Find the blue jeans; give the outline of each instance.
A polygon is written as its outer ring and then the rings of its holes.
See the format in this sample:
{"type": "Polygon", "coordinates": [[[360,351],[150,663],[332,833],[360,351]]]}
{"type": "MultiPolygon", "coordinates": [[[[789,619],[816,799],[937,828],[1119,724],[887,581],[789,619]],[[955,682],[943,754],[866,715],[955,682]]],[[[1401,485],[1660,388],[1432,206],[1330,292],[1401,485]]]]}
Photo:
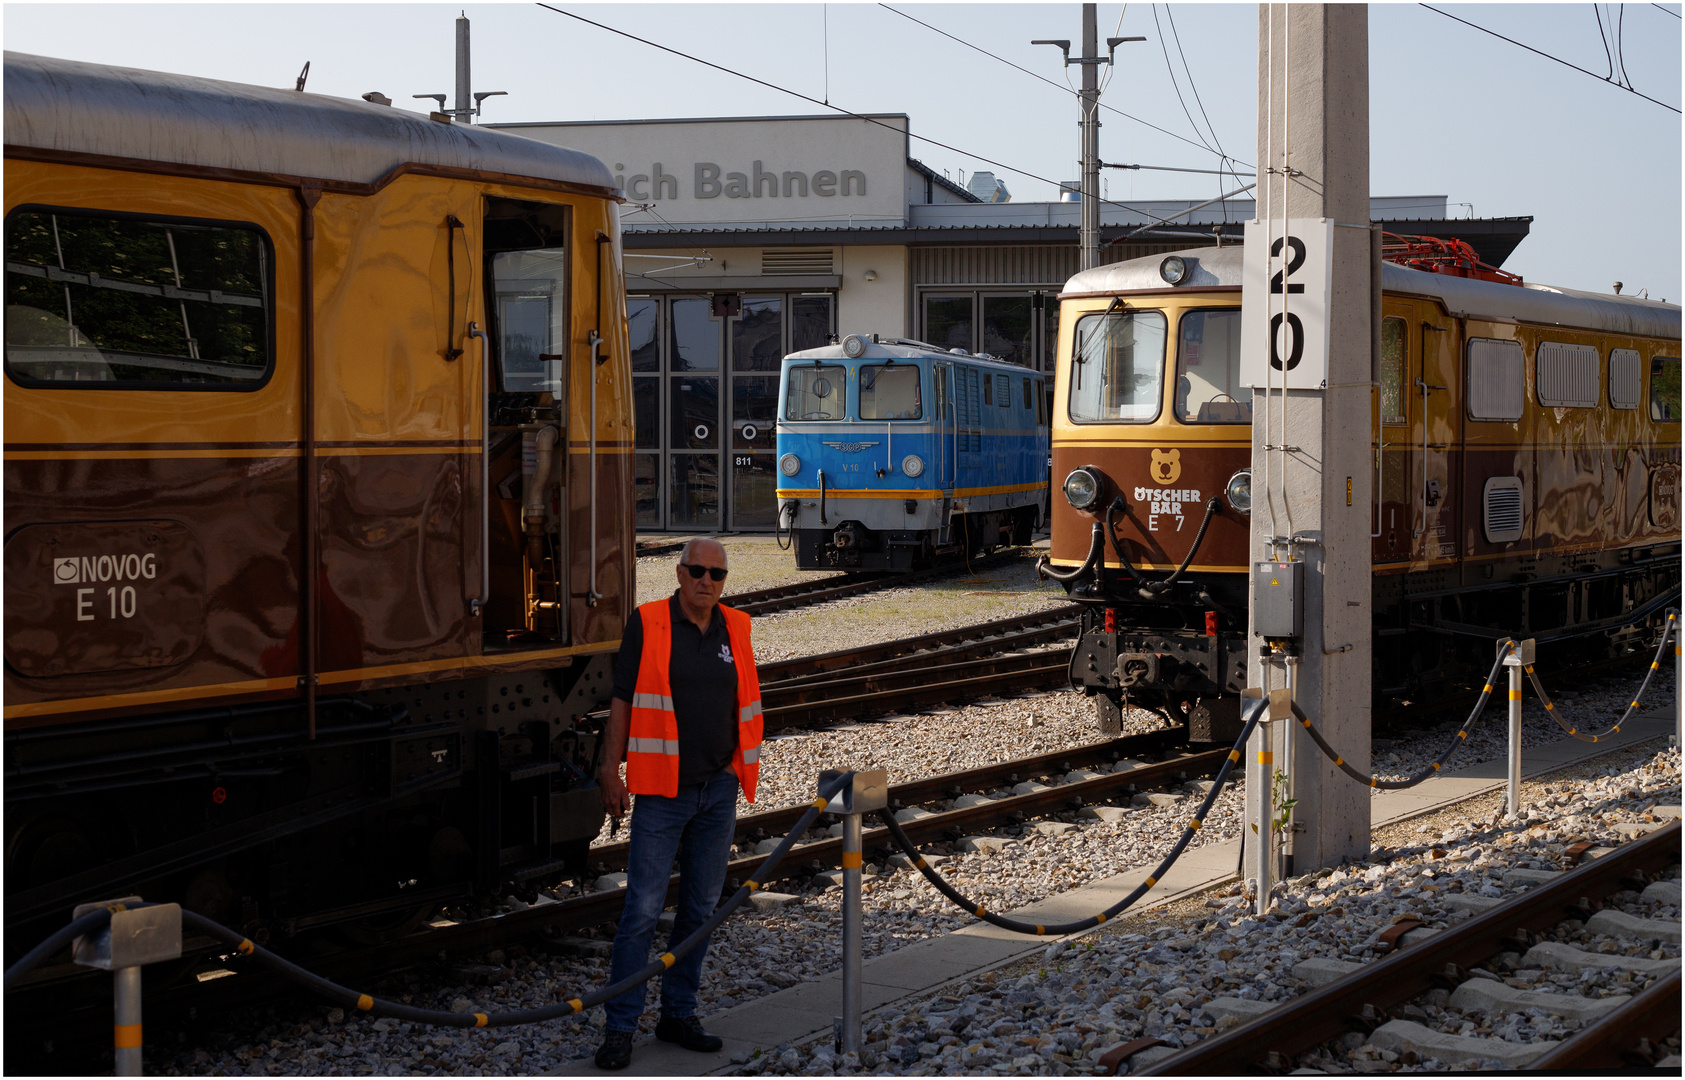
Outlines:
{"type": "MultiPolygon", "coordinates": [[[[649,950],[666,898],[675,857],[679,860],[680,883],[677,910],[668,946],[670,951],[709,919],[720,900],[733,839],[738,781],[729,768],[703,784],[681,786],[675,798],[644,794],[636,795],[630,828],[626,898],[614,943],[609,984],[632,975],[650,962],[649,950]]],[[[695,1015],[700,974],[709,941],[705,938],[697,948],[677,961],[662,977],[661,1009],[664,1016],[681,1018],[695,1015]]],[[[607,1030],[634,1032],[646,1003],[646,982],[605,1004],[607,1030]]]]}

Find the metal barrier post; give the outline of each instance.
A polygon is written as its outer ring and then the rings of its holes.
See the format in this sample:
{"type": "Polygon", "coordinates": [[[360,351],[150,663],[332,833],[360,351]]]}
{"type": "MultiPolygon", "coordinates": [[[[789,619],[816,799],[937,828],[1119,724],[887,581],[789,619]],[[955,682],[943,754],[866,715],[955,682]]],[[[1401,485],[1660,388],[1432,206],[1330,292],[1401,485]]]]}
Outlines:
{"type": "Polygon", "coordinates": [[[1685,626],[1681,626],[1681,613],[1677,610],[1669,614],[1669,627],[1673,634],[1676,664],[1676,732],[1675,747],[1685,751],[1685,655],[1681,648],[1681,637],[1685,630],[1685,626]]]}
{"type": "Polygon", "coordinates": [[[109,907],[113,912],[109,925],[95,935],[75,937],[72,956],[77,964],[109,970],[114,972],[114,1057],[115,1075],[136,1076],[142,1075],[142,1024],[141,967],[146,964],[181,957],[181,909],[178,903],[133,907],[144,902],[139,896],[76,906],[72,919],[109,907]]]}
{"type": "Polygon", "coordinates": [[[142,969],[138,966],[129,966],[114,970],[114,1074],[118,1076],[142,1076],[142,997],[141,993],[142,969]]]}
{"type": "Polygon", "coordinates": [[[1509,687],[1508,794],[1507,809],[1510,816],[1519,816],[1520,805],[1519,794],[1521,778],[1522,728],[1522,708],[1521,701],[1523,668],[1534,661],[1534,638],[1521,642],[1509,640],[1499,643],[1499,651],[1506,654],[1503,663],[1509,670],[1509,687]]]}
{"type": "Polygon", "coordinates": [[[1254,908],[1259,915],[1268,911],[1277,868],[1277,841],[1273,826],[1274,747],[1278,734],[1275,721],[1291,718],[1291,692],[1285,688],[1270,690],[1249,688],[1243,692],[1243,698],[1267,698],[1266,712],[1255,729],[1249,753],[1253,755],[1249,763],[1247,782],[1256,789],[1257,818],[1253,825],[1257,842],[1252,845],[1252,867],[1257,886],[1254,908]]]}
{"type": "MultiPolygon", "coordinates": [[[[887,770],[855,771],[852,782],[831,799],[826,810],[843,816],[843,911],[842,1015],[836,1019],[836,1047],[838,1054],[857,1053],[861,1050],[862,997],[861,975],[863,946],[862,919],[863,814],[887,807],[887,770]]],[[[819,783],[821,788],[839,774],[834,771],[821,772],[819,783]]]]}

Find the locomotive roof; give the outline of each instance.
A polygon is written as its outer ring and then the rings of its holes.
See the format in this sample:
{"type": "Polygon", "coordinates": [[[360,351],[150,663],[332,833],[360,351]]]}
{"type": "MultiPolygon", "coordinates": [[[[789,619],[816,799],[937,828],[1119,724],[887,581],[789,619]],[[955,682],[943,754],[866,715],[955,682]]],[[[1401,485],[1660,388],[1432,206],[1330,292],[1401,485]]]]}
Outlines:
{"type": "Polygon", "coordinates": [[[865,350],[860,357],[848,357],[839,343],[786,354],[785,360],[807,361],[830,360],[839,362],[883,360],[892,358],[898,360],[934,359],[951,361],[960,360],[986,366],[993,366],[1005,371],[1022,372],[1034,370],[1018,364],[992,357],[966,353],[958,353],[924,343],[905,339],[884,339],[877,342],[863,336],[865,350]]]}
{"type": "MultiPolygon", "coordinates": [[[[1434,297],[1454,314],[1677,340],[1681,338],[1681,308],[1677,305],[1627,296],[1592,293],[1531,283],[1521,286],[1419,271],[1383,261],[1383,289],[1388,292],[1434,297]]],[[[1206,247],[1174,252],[1188,264],[1187,282],[1172,289],[1159,274],[1159,266],[1168,253],[1101,266],[1077,274],[1068,281],[1060,295],[1107,295],[1136,291],[1163,292],[1242,286],[1242,246],[1206,247]]]]}
{"type": "Polygon", "coordinates": [[[4,136],[7,146],[118,157],[163,163],[364,184],[374,183],[400,165],[415,163],[572,183],[618,194],[612,172],[590,155],[500,131],[432,120],[416,113],[364,101],[173,74],[79,62],[7,51],[4,56],[4,136]]]}

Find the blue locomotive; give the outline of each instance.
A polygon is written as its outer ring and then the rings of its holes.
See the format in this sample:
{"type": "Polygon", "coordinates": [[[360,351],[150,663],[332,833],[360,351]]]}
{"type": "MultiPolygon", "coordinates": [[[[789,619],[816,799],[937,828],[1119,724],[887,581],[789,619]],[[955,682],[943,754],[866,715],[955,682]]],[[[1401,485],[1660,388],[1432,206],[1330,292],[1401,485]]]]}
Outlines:
{"type": "Polygon", "coordinates": [[[1027,543],[1047,512],[1049,433],[1043,375],[1016,365],[909,340],[848,335],[840,344],[794,353],[783,360],[777,425],[779,532],[791,536],[798,568],[908,571],[944,555],[987,551],[1006,543],[1027,543]]]}

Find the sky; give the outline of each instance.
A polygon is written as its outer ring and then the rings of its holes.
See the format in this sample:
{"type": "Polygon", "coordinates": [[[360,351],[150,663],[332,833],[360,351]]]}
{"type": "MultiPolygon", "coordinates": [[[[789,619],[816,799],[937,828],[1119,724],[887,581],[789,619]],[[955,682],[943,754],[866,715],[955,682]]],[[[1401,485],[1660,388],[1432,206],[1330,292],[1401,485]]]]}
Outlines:
{"type": "MultiPolygon", "coordinates": [[[[552,6],[726,68],[720,71],[539,6],[504,4],[6,4],[1,10],[5,49],[289,88],[309,61],[308,91],[352,97],[378,89],[401,107],[429,108],[412,94],[454,93],[454,21],[463,10],[472,21],[474,90],[507,90],[484,105],[491,122],[820,114],[826,101],[849,111],[908,113],[914,156],[957,180],[981,168],[997,173],[1017,201],[1052,200],[1056,182],[1077,177],[1079,68],[1062,69],[1059,51],[1031,39],[1082,39],[1079,4],[568,4],[552,6]],[[744,80],[733,71],[815,99],[808,101],[744,80]]],[[[1504,266],[1529,280],[1606,293],[1614,281],[1676,303],[1681,300],[1681,115],[1606,81],[1612,68],[1637,90],[1678,109],[1682,92],[1680,5],[1478,4],[1433,6],[1596,74],[1594,78],[1413,3],[1369,7],[1372,194],[1447,196],[1452,216],[1533,216],[1531,233],[1504,266]]],[[[1250,4],[1099,5],[1100,36],[1146,36],[1119,48],[1102,96],[1101,156],[1104,161],[1204,169],[1256,162],[1257,8],[1250,4]]],[[[1105,170],[1105,195],[1113,199],[1215,198],[1224,178],[1199,174],[1105,170]]]]}

